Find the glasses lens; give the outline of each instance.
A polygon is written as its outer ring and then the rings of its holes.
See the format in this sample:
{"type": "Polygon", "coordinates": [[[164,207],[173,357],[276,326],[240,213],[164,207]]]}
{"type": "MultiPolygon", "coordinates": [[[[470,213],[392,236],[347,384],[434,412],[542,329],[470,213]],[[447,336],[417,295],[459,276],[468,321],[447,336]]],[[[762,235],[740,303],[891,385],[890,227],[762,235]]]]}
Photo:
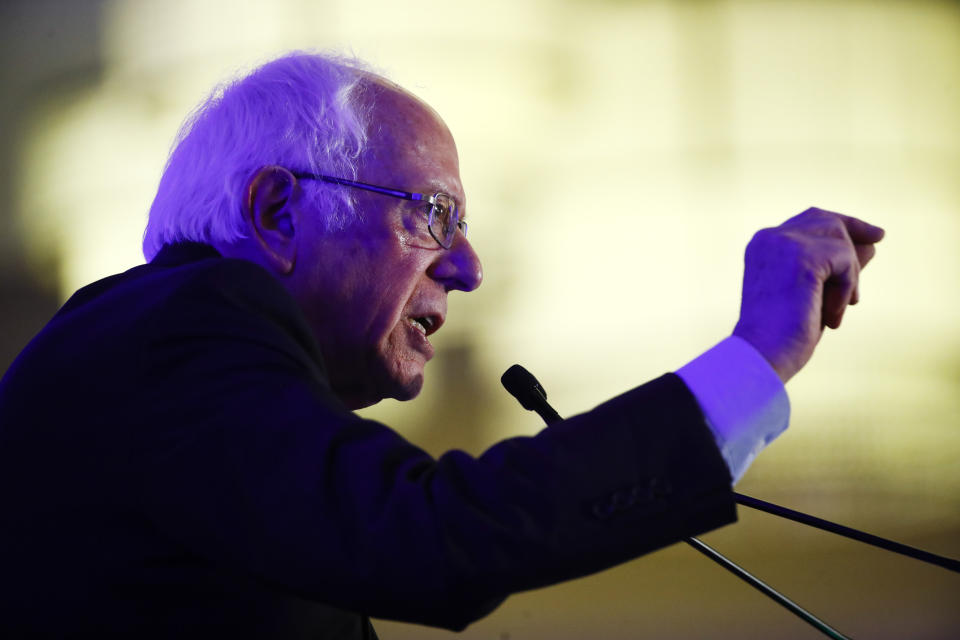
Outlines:
{"type": "Polygon", "coordinates": [[[439,193],[435,195],[429,222],[431,234],[444,248],[448,248],[452,245],[458,222],[456,204],[451,197],[443,193],[439,193]]]}

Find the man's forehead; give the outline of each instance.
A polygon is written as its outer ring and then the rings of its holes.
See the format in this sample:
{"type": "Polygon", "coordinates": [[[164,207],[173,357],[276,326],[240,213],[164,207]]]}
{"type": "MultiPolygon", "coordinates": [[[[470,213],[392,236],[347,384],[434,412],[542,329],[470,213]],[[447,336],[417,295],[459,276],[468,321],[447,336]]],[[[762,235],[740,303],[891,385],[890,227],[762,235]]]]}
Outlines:
{"type": "Polygon", "coordinates": [[[365,102],[375,116],[406,118],[412,123],[435,124],[447,129],[440,115],[431,106],[403,87],[383,77],[365,72],[360,81],[361,87],[360,99],[365,102]]]}
{"type": "Polygon", "coordinates": [[[370,122],[368,144],[375,153],[389,153],[393,155],[423,155],[439,151],[446,146],[453,146],[452,136],[442,119],[434,109],[410,92],[387,80],[375,76],[366,82],[360,98],[369,110],[370,122]]]}
{"type": "Polygon", "coordinates": [[[418,184],[401,183],[386,185],[406,189],[425,189],[429,187],[437,191],[445,191],[462,200],[462,191],[455,145],[451,134],[440,116],[434,109],[410,92],[396,84],[379,76],[368,74],[362,80],[361,99],[369,110],[370,120],[368,145],[362,160],[365,173],[379,173],[385,179],[405,180],[411,178],[407,173],[415,168],[422,173],[417,179],[427,182],[418,184]]]}

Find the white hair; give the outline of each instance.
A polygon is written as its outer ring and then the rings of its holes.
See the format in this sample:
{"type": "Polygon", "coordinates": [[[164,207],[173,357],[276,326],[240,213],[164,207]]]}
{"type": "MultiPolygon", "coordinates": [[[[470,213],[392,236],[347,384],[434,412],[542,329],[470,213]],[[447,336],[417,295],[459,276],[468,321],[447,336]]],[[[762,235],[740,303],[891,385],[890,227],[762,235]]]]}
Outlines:
{"type": "MultiPolygon", "coordinates": [[[[290,169],[356,179],[360,155],[366,143],[368,110],[359,96],[364,67],[358,61],[314,53],[294,52],[265,64],[244,77],[221,84],[185,120],[177,136],[150,210],[142,248],[147,261],[152,259],[164,244],[185,241],[228,243],[246,237],[242,209],[246,185],[258,169],[274,164],[290,169]]],[[[314,198],[323,214],[328,228],[342,228],[356,215],[351,190],[317,181],[303,181],[305,193],[314,198]]]]}

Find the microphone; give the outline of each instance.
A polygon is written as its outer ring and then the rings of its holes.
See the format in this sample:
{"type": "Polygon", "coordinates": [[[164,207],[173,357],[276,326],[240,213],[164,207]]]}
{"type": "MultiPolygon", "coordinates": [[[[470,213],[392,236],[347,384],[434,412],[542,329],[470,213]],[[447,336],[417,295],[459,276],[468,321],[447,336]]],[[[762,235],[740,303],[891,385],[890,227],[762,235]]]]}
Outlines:
{"type": "Polygon", "coordinates": [[[560,416],[547,401],[547,394],[537,379],[527,370],[519,364],[513,364],[501,377],[501,382],[507,391],[516,398],[523,408],[537,412],[547,425],[563,420],[560,416]]]}
{"type": "MultiPolygon", "coordinates": [[[[826,635],[834,640],[852,640],[844,635],[756,577],[695,537],[688,537],[683,540],[691,546],[772,599],[826,635]]],[[[561,420],[561,416],[548,404],[546,391],[532,374],[519,364],[514,364],[501,376],[501,382],[508,392],[516,398],[525,409],[535,411],[541,416],[548,425],[561,420]]]]}

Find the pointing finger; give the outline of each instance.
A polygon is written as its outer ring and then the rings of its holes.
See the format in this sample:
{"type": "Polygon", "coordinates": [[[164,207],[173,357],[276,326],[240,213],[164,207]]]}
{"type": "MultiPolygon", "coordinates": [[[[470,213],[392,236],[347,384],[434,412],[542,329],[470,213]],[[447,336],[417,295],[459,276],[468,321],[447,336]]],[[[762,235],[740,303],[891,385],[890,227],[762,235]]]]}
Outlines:
{"type": "Polygon", "coordinates": [[[852,241],[856,244],[862,244],[878,242],[883,239],[885,232],[883,228],[873,225],[859,219],[841,214],[836,214],[844,223],[852,241]]]}
{"type": "Polygon", "coordinates": [[[855,243],[874,243],[879,241],[884,237],[885,231],[881,228],[854,217],[815,207],[812,207],[786,221],[783,226],[804,228],[811,232],[837,236],[846,235],[855,243]]]}

